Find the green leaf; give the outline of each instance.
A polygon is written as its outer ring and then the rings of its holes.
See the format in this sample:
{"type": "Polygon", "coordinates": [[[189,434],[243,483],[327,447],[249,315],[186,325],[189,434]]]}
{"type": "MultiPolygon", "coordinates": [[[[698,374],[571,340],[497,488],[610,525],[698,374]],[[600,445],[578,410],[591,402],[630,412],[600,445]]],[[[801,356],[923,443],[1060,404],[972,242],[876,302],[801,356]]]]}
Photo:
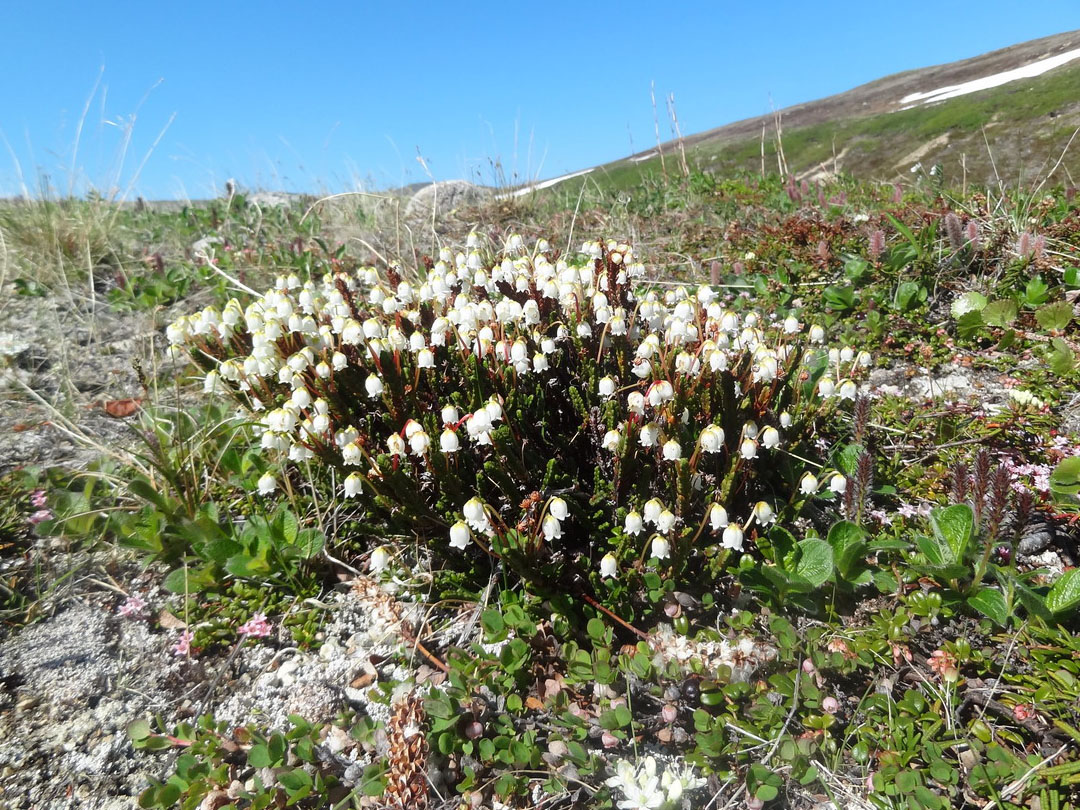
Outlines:
{"type": "Polygon", "coordinates": [[[925,288],[916,282],[912,281],[904,281],[898,285],[894,296],[893,305],[895,309],[901,312],[906,312],[912,309],[925,299],[926,295],[925,288]]]}
{"type": "Polygon", "coordinates": [[[932,510],[930,520],[935,536],[947,544],[952,553],[952,562],[959,562],[963,560],[969,544],[973,537],[975,526],[973,509],[965,503],[932,510]]]}
{"type": "Polygon", "coordinates": [[[325,544],[325,537],[323,533],[316,529],[309,528],[300,530],[296,535],[294,547],[299,551],[302,558],[309,559],[318,554],[323,548],[325,544]]]}
{"type": "Polygon", "coordinates": [[[982,321],[987,325],[1004,328],[1011,325],[1018,316],[1018,307],[1014,299],[1003,299],[992,302],[982,309],[981,314],[982,321]]]}
{"type": "Polygon", "coordinates": [[[972,291],[956,297],[950,310],[953,314],[953,318],[958,320],[970,312],[982,312],[987,304],[986,295],[972,291]]]}
{"type": "Polygon", "coordinates": [[[1052,472],[1049,479],[1051,492],[1062,495],[1074,495],[1080,492],[1080,456],[1071,456],[1060,462],[1052,472]]]}
{"type": "Polygon", "coordinates": [[[1008,623],[1009,608],[1004,596],[1001,591],[993,588],[982,588],[967,598],[968,606],[987,616],[999,625],[1004,626],[1008,623]]]}
{"type": "Polygon", "coordinates": [[[979,312],[987,306],[988,300],[986,296],[972,290],[957,297],[953,302],[951,308],[951,313],[954,319],[959,319],[964,315],[971,312],[979,312]]]}
{"type": "Polygon", "coordinates": [[[1045,621],[1052,622],[1052,615],[1046,606],[1046,601],[1044,596],[1021,582],[1014,581],[1013,586],[1017,597],[1028,613],[1045,621]]]}
{"type": "Polygon", "coordinates": [[[779,789],[775,786],[770,784],[763,784],[758,787],[755,792],[755,799],[766,802],[771,801],[777,797],[779,793],[779,789]]]}
{"type": "Polygon", "coordinates": [[[1047,330],[1058,331],[1064,330],[1072,320],[1073,314],[1073,306],[1066,301],[1059,301],[1052,304],[1046,305],[1035,312],[1035,319],[1042,328],[1047,330]]]}
{"type": "Polygon", "coordinates": [[[851,521],[838,521],[829,530],[827,540],[832,549],[836,569],[842,578],[849,580],[861,563],[867,552],[866,533],[861,527],[851,521]]]}
{"type": "Polygon", "coordinates": [[[854,288],[849,285],[842,287],[835,285],[829,285],[824,289],[822,294],[825,302],[830,308],[840,311],[846,311],[854,307],[855,293],[854,288]]]}
{"type": "Polygon", "coordinates": [[[830,544],[818,538],[808,538],[799,542],[800,556],[795,571],[796,575],[806,580],[816,587],[821,587],[833,574],[833,550],[830,544]]]}
{"type": "Polygon", "coordinates": [[[269,575],[272,571],[271,567],[265,558],[252,556],[247,554],[237,554],[227,561],[225,567],[228,572],[235,576],[242,578],[260,578],[269,575]]]}
{"type": "Polygon", "coordinates": [[[284,736],[278,732],[272,735],[267,744],[269,754],[273,763],[279,763],[283,761],[286,752],[287,742],[284,736]]]}
{"type": "Polygon", "coordinates": [[[219,538],[204,545],[201,550],[203,557],[209,561],[216,563],[220,565],[225,563],[228,559],[241,551],[240,544],[227,538],[219,538]]]}
{"type": "Polygon", "coordinates": [[[984,328],[984,324],[981,312],[973,311],[964,314],[957,319],[957,331],[959,336],[964,339],[971,339],[980,333],[984,328]]]}
{"type": "Polygon", "coordinates": [[[849,478],[854,478],[856,474],[856,470],[859,457],[866,451],[864,445],[857,443],[850,443],[842,447],[834,456],[833,462],[839,471],[849,478]]]}
{"type": "Polygon", "coordinates": [[[1059,376],[1064,376],[1070,373],[1076,366],[1076,357],[1074,352],[1067,342],[1058,337],[1051,339],[1051,349],[1046,356],[1052,371],[1059,376]]]}
{"type": "Polygon", "coordinates": [[[869,270],[871,266],[867,260],[857,256],[849,256],[844,263],[844,272],[846,277],[855,282],[859,281],[869,270]]]}
{"type": "Polygon", "coordinates": [[[925,556],[932,567],[941,569],[951,565],[955,565],[956,561],[949,546],[935,538],[919,534],[916,538],[916,544],[920,552],[925,556]]]}
{"type": "Polygon", "coordinates": [[[271,767],[272,761],[267,745],[261,744],[256,744],[251,747],[248,753],[248,762],[251,767],[260,768],[271,767]]]}
{"type": "Polygon", "coordinates": [[[588,620],[586,629],[589,637],[595,640],[602,640],[606,630],[606,626],[602,620],[596,617],[594,617],[588,620]]]}
{"type": "Polygon", "coordinates": [[[277,780],[289,793],[294,793],[305,788],[310,788],[312,784],[312,777],[302,768],[297,768],[290,771],[286,771],[278,775],[277,780]]]}
{"type": "Polygon", "coordinates": [[[765,564],[758,569],[760,574],[779,590],[789,589],[795,581],[785,570],[776,565],[771,565],[765,564]]]}
{"type": "Polygon", "coordinates": [[[162,807],[171,807],[179,800],[182,792],[181,788],[177,784],[167,783],[158,788],[156,798],[157,803],[162,807]]]}
{"type": "Polygon", "coordinates": [[[898,583],[895,577],[890,571],[880,570],[873,573],[873,581],[875,586],[879,592],[884,594],[895,593],[898,587],[898,583]]]}
{"type": "Polygon", "coordinates": [[[1054,583],[1046,597],[1045,604],[1050,611],[1056,614],[1071,610],[1080,604],[1080,569],[1074,568],[1064,572],[1054,583]]]}
{"type": "Polygon", "coordinates": [[[164,580],[163,587],[172,593],[198,593],[214,584],[215,578],[209,569],[196,567],[174,569],[164,580]]]}
{"type": "Polygon", "coordinates": [[[913,792],[919,784],[918,777],[914,771],[902,771],[896,774],[895,781],[895,785],[898,791],[905,794],[913,792]]]}
{"type": "Polygon", "coordinates": [[[127,731],[129,738],[134,742],[138,742],[146,739],[151,736],[152,732],[149,722],[144,719],[139,719],[127,725],[127,731]]]}
{"type": "Polygon", "coordinates": [[[287,544],[294,544],[297,539],[299,523],[296,517],[289,509],[282,509],[277,517],[280,523],[283,538],[287,544]]]}
{"type": "Polygon", "coordinates": [[[142,500],[150,503],[157,507],[160,511],[167,513],[171,512],[165,499],[145,478],[138,477],[128,482],[128,488],[129,492],[142,500]]]}
{"type": "Polygon", "coordinates": [[[489,608],[481,614],[481,622],[486,634],[490,637],[495,637],[500,640],[505,635],[506,629],[502,614],[496,608],[489,608]]]}
{"type": "Polygon", "coordinates": [[[1040,276],[1036,276],[1029,280],[1025,288],[1024,296],[1026,304],[1031,307],[1039,306],[1045,303],[1048,297],[1049,287],[1040,276]]]}
{"type": "Polygon", "coordinates": [[[918,241],[910,229],[903,223],[890,214],[886,213],[887,218],[893,226],[907,241],[912,247],[918,247],[918,241]]]}

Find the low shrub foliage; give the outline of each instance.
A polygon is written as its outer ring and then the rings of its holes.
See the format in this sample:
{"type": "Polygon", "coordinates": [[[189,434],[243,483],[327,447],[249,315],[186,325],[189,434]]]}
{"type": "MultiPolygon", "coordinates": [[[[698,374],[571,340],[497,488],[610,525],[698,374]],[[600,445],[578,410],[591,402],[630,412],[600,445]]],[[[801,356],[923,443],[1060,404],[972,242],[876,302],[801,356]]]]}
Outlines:
{"type": "MultiPolygon", "coordinates": [[[[276,286],[243,309],[234,299],[220,312],[211,307],[173,323],[168,336],[206,371],[206,389],[235,395],[258,423],[262,447],[284,465],[311,462],[333,472],[340,496],[357,499],[369,522],[421,539],[452,566],[486,553],[543,593],[602,591],[605,578],[633,590],[647,567],[661,570],[681,584],[704,586],[715,580],[731,551],[760,562],[772,553],[768,535],[778,520],[791,519],[824,485],[811,438],[821,412],[855,396],[856,380],[871,363],[868,353],[824,346],[825,329],[800,323],[797,313],[734,312],[711,286],[650,289],[640,283],[645,271],[627,244],[586,242],[579,253],[562,259],[543,240],[530,249],[516,236],[494,252],[473,236],[465,252],[442,251],[440,259],[408,281],[398,268],[327,274],[322,279],[279,278],[276,286]]],[[[259,482],[268,496],[284,474],[269,472],[259,482]]]]}

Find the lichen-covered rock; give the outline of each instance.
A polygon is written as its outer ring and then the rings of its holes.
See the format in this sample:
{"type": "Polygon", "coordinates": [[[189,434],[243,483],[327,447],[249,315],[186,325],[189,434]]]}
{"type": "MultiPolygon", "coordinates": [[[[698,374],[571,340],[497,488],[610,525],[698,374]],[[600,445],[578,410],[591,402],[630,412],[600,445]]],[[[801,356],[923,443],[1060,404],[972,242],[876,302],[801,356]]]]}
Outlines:
{"type": "Polygon", "coordinates": [[[405,209],[405,219],[411,222],[431,223],[433,208],[437,222],[447,219],[462,209],[480,204],[490,199],[493,193],[490,189],[461,180],[449,180],[435,183],[420,189],[409,200],[405,209]]]}

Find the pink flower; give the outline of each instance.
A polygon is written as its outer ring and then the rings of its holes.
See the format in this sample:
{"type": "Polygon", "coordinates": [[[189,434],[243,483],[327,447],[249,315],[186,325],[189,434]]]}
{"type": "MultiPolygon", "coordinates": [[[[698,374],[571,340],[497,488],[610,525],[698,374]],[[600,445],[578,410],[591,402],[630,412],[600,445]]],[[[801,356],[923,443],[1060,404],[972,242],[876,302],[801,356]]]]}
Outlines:
{"type": "Polygon", "coordinates": [[[47,500],[45,491],[41,489],[37,489],[31,493],[30,500],[32,506],[36,509],[41,509],[46,506],[47,500]]]}
{"type": "Polygon", "coordinates": [[[897,509],[897,513],[904,518],[911,518],[917,515],[919,511],[917,507],[906,502],[902,502],[897,509]]]}
{"type": "Polygon", "coordinates": [[[242,625],[238,630],[238,634],[242,636],[259,637],[266,637],[270,635],[272,631],[272,626],[267,620],[266,615],[260,612],[256,612],[249,621],[242,625]]]}
{"type": "Polygon", "coordinates": [[[41,509],[34,512],[28,519],[31,524],[36,525],[53,518],[53,515],[51,511],[47,509],[41,509]]]}
{"type": "Polygon", "coordinates": [[[128,596],[126,601],[120,606],[117,611],[119,615],[125,618],[141,618],[146,605],[145,601],[138,596],[128,596]]]}
{"type": "Polygon", "coordinates": [[[1019,723],[1030,719],[1034,716],[1033,704],[1018,704],[1013,707],[1013,713],[1014,717],[1019,723]]]}
{"type": "Polygon", "coordinates": [[[870,516],[877,520],[881,525],[892,526],[892,518],[887,511],[880,509],[872,509],[870,512],[870,516]]]}
{"type": "Polygon", "coordinates": [[[191,642],[195,636],[192,630],[184,630],[181,634],[177,642],[172,648],[174,656],[191,656],[191,642]]]}

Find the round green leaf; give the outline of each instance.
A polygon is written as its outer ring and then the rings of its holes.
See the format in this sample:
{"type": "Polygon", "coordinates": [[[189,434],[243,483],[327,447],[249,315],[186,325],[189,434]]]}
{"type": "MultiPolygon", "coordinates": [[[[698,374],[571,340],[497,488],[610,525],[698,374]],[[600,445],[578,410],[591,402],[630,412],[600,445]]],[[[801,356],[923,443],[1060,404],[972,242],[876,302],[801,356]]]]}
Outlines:
{"type": "Polygon", "coordinates": [[[956,298],[953,302],[951,308],[951,312],[954,319],[958,319],[969,312],[978,312],[985,308],[988,302],[986,296],[974,291],[970,291],[956,298]]]}

